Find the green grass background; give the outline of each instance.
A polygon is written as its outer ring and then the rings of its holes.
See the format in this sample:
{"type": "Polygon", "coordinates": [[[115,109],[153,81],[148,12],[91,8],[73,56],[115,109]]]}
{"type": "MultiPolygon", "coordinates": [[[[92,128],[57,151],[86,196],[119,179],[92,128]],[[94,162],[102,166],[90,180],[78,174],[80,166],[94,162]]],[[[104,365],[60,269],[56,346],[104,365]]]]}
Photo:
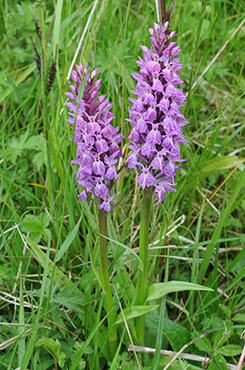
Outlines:
{"type": "MultiPolygon", "coordinates": [[[[81,35],[93,5],[90,1],[2,1],[0,3],[1,15],[0,28],[2,37],[0,41],[1,70],[0,75],[1,132],[0,139],[0,283],[0,365],[1,369],[102,369],[138,369],[135,355],[127,350],[130,341],[123,321],[118,327],[121,342],[114,360],[109,362],[104,343],[107,337],[103,297],[96,273],[98,266],[98,212],[95,204],[78,200],[75,176],[76,170],[69,164],[76,151],[70,140],[72,133],[66,121],[68,114],[65,106],[67,86],[66,78],[81,35]],[[34,38],[39,54],[41,50],[30,8],[31,6],[43,31],[48,68],[54,60],[58,44],[57,72],[54,86],[48,98],[46,120],[42,118],[44,106],[43,89],[35,63],[35,55],[28,33],[34,38]]],[[[149,285],[165,279],[197,283],[213,288],[212,292],[182,292],[169,294],[163,302],[163,332],[158,333],[160,307],[146,315],[146,346],[155,348],[156,339],[162,336],[162,348],[177,351],[193,339],[204,333],[208,333],[206,337],[189,346],[185,352],[203,356],[214,353],[208,369],[227,369],[225,363],[236,364],[245,342],[240,336],[244,329],[245,311],[244,285],[245,281],[245,230],[244,226],[245,206],[244,135],[245,131],[244,76],[244,1],[207,1],[175,0],[170,28],[177,31],[175,39],[182,49],[180,57],[183,68],[180,75],[184,81],[183,90],[188,96],[183,112],[190,124],[184,128],[190,146],[181,148],[182,156],[190,161],[176,176],[177,192],[168,194],[164,202],[158,206],[155,198],[152,214],[150,242],[156,248],[150,250],[149,285]]],[[[137,57],[143,55],[139,45],[150,45],[148,29],[156,20],[155,2],[151,1],[133,1],[101,0],[96,7],[76,62],[88,62],[91,68],[98,68],[98,78],[102,78],[101,94],[107,94],[109,101],[113,102],[114,125],[119,126],[126,140],[131,127],[127,121],[130,92],[136,85],[130,73],[138,72],[137,57]]],[[[132,304],[134,292],[132,279],[137,270],[137,259],[129,250],[137,253],[139,229],[141,192],[136,182],[135,174],[122,170],[117,187],[121,192],[118,199],[126,198],[110,216],[108,255],[111,277],[118,295],[115,299],[115,311],[120,313],[119,300],[124,310],[132,304]]],[[[176,360],[169,369],[202,369],[201,362],[176,360]]],[[[141,369],[152,369],[153,355],[138,355],[141,369]]],[[[162,356],[158,368],[163,369],[170,359],[162,356]]],[[[134,339],[134,320],[127,321],[134,339]]],[[[150,304],[159,305],[161,301],[157,300],[150,304]]]]}

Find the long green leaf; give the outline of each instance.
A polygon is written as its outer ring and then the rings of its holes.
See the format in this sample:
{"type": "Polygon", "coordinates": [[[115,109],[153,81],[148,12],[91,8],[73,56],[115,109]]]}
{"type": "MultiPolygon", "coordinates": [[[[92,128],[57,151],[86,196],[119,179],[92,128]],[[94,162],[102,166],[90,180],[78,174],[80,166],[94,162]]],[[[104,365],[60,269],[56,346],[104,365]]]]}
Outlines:
{"type": "Polygon", "coordinates": [[[98,331],[98,329],[105,320],[107,316],[105,316],[100,323],[96,326],[88,337],[87,339],[84,343],[82,347],[78,353],[77,354],[75,358],[72,363],[71,368],[70,366],[69,370],[76,370],[78,369],[78,365],[80,360],[88,347],[94,336],[98,331]]]}
{"type": "Polygon", "coordinates": [[[227,205],[223,212],[221,213],[221,217],[219,222],[213,234],[211,242],[207,247],[207,248],[204,254],[204,259],[201,267],[198,274],[197,279],[197,283],[201,283],[204,276],[207,270],[213,254],[215,247],[216,246],[222,230],[224,224],[230,213],[234,203],[236,200],[236,198],[240,192],[241,189],[245,182],[245,171],[244,171],[240,174],[240,178],[238,179],[235,187],[231,197],[229,200],[227,205]]]}
{"type": "Polygon", "coordinates": [[[159,283],[151,285],[148,289],[148,292],[146,301],[157,299],[166,295],[170,293],[182,291],[187,290],[195,290],[199,291],[200,290],[209,291],[213,291],[210,288],[196,284],[191,283],[187,282],[177,281],[168,281],[170,282],[163,283],[159,283]]]}
{"type": "MultiPolygon", "coordinates": [[[[47,252],[43,261],[43,275],[41,287],[40,292],[40,297],[38,309],[34,319],[34,324],[32,328],[32,334],[25,351],[22,361],[20,370],[27,370],[27,368],[29,364],[30,359],[33,353],[36,341],[38,329],[41,313],[44,296],[46,287],[48,271],[49,258],[50,248],[50,241],[48,244],[47,252]]],[[[32,242],[31,240],[31,244],[36,244],[32,242]]]]}
{"type": "MultiPolygon", "coordinates": [[[[124,312],[124,314],[126,321],[133,318],[139,317],[148,313],[155,310],[159,305],[147,305],[149,306],[143,305],[137,305],[139,306],[134,306],[126,308],[123,312],[124,312]]],[[[122,314],[123,313],[119,313],[117,321],[113,325],[121,323],[124,321],[122,314]]]]}
{"type": "Polygon", "coordinates": [[[189,177],[187,183],[181,187],[180,191],[183,192],[187,191],[187,189],[191,188],[197,179],[200,180],[205,178],[214,173],[218,171],[235,167],[242,163],[243,161],[242,159],[236,156],[223,156],[221,157],[217,157],[213,159],[207,161],[200,166],[198,166],[196,170],[189,177]]]}
{"type": "Polygon", "coordinates": [[[20,325],[18,329],[18,333],[20,337],[18,343],[18,364],[20,368],[25,352],[25,338],[24,334],[25,330],[24,326],[25,322],[25,315],[24,310],[23,295],[22,276],[20,276],[20,300],[19,319],[19,323],[20,325]]]}
{"type": "Polygon", "coordinates": [[[201,176],[205,176],[208,174],[213,173],[219,170],[227,169],[232,168],[242,163],[242,159],[234,155],[235,156],[225,156],[217,157],[206,162],[194,172],[197,174],[201,176]]]}
{"type": "Polygon", "coordinates": [[[56,8],[56,12],[54,25],[53,34],[53,58],[55,58],[56,48],[59,44],[59,36],[60,32],[61,16],[62,10],[63,0],[58,0],[56,8]]]}
{"type": "Polygon", "coordinates": [[[56,257],[56,262],[57,262],[62,258],[64,254],[68,249],[76,236],[83,216],[83,212],[78,222],[73,229],[68,235],[66,239],[62,245],[56,257]]]}
{"type": "MultiPolygon", "coordinates": [[[[56,267],[53,261],[51,261],[48,257],[47,273],[50,277],[51,276],[54,268],[53,281],[61,288],[64,286],[71,287],[74,283],[70,280],[68,278],[57,266],[56,267]]],[[[46,258],[47,258],[45,253],[38,247],[36,243],[35,243],[30,239],[28,237],[24,236],[24,237],[32,252],[37,261],[41,264],[44,269],[46,258]]],[[[74,294],[77,295],[81,296],[82,292],[77,288],[74,290],[74,294]]]]}

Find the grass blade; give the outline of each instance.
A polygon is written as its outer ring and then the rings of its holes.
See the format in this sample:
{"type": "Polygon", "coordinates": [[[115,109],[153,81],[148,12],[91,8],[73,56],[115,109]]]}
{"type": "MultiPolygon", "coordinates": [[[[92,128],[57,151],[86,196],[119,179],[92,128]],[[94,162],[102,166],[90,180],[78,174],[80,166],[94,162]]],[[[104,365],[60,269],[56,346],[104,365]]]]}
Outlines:
{"type": "Polygon", "coordinates": [[[221,233],[224,224],[226,220],[229,216],[234,203],[241,189],[245,182],[245,173],[244,169],[237,181],[237,182],[231,197],[226,207],[222,213],[221,216],[220,220],[216,228],[212,237],[211,243],[208,245],[206,250],[204,254],[204,260],[198,274],[197,278],[197,282],[200,284],[202,281],[208,268],[210,262],[216,245],[221,233]]]}
{"type": "Polygon", "coordinates": [[[83,216],[83,212],[78,222],[73,229],[68,235],[66,239],[62,245],[56,257],[56,262],[57,262],[62,258],[64,254],[68,249],[76,236],[83,216]]]}

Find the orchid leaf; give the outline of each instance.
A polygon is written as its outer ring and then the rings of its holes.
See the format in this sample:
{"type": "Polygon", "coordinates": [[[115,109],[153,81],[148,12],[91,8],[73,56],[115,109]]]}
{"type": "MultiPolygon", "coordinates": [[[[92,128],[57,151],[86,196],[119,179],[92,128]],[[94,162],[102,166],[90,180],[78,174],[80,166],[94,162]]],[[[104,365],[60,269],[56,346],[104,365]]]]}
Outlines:
{"type": "MultiPolygon", "coordinates": [[[[126,321],[146,314],[150,312],[155,310],[159,305],[150,305],[148,306],[144,305],[140,305],[138,306],[134,306],[126,308],[123,312],[126,321]]],[[[116,322],[114,323],[117,324],[122,323],[124,320],[122,313],[120,313],[116,322]]]]}
{"type": "Polygon", "coordinates": [[[179,281],[168,281],[170,282],[163,283],[159,283],[151,285],[148,289],[148,293],[146,301],[157,299],[162,297],[170,293],[182,291],[187,290],[194,290],[198,291],[200,290],[209,291],[213,291],[210,288],[196,284],[187,282],[179,281]]]}

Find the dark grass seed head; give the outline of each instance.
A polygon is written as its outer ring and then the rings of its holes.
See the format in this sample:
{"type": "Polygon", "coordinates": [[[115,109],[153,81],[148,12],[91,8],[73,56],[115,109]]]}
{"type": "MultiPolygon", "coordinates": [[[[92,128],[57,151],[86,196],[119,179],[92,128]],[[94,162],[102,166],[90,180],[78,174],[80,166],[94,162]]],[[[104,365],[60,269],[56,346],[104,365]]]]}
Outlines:
{"type": "Polygon", "coordinates": [[[51,65],[49,72],[49,77],[47,90],[47,94],[49,94],[54,83],[55,78],[56,74],[56,61],[54,61],[51,65]]]}

